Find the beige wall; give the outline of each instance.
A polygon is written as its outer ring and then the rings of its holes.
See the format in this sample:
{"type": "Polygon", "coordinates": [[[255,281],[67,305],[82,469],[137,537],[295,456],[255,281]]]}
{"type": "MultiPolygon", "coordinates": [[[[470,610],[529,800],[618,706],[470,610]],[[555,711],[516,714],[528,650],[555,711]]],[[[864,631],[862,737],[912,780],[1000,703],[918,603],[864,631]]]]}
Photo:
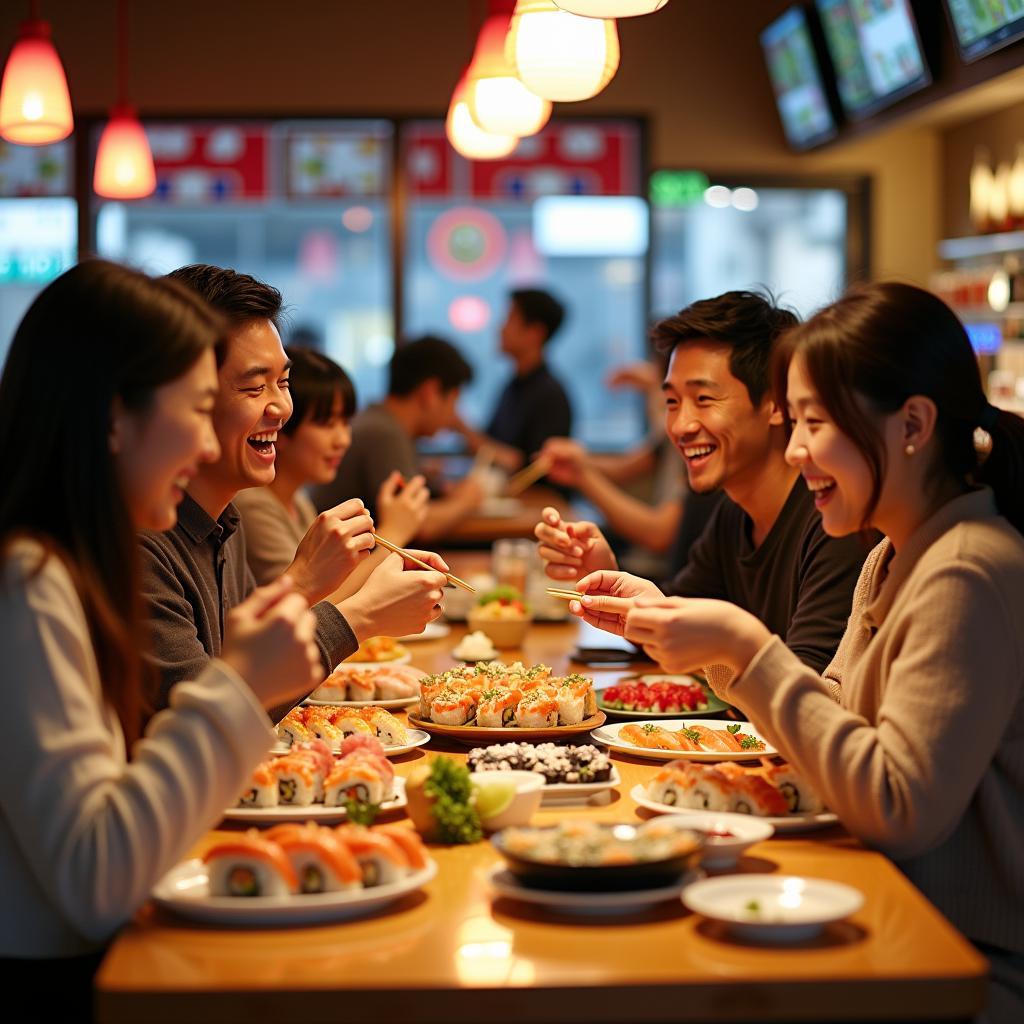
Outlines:
{"type": "MultiPolygon", "coordinates": [[[[130,3],[131,98],[144,113],[325,114],[443,114],[457,74],[470,55],[472,35],[486,5],[468,0],[292,0],[136,0],[130,3]]],[[[578,113],[646,115],[649,123],[652,166],[681,166],[742,173],[865,173],[873,178],[872,262],[875,274],[925,281],[934,264],[941,213],[941,139],[937,128],[890,127],[871,136],[814,154],[794,155],[784,143],[760,49],[757,33],[789,0],[676,0],[657,15],[620,21],[622,63],[619,74],[599,98],[572,107],[578,113]]],[[[89,112],[104,111],[115,93],[113,0],[49,0],[42,5],[67,68],[76,109],[89,112]]],[[[0,6],[0,46],[8,47],[26,5],[10,1],[0,6]]]]}

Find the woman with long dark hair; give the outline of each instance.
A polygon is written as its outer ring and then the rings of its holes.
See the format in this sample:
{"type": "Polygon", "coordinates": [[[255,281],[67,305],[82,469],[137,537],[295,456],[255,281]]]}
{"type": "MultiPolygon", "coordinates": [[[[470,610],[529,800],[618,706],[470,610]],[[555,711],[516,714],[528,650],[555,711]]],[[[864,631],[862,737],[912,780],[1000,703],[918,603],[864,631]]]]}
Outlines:
{"type": "Polygon", "coordinates": [[[994,968],[990,1020],[1024,1020],[1024,629],[1024,420],[987,403],[969,338],[952,311],[930,293],[907,285],[886,282],[857,289],[789,333],[776,359],[776,394],[792,425],[786,459],[800,468],[830,536],[875,528],[886,535],[864,564],[846,634],[824,679],[808,669],[752,616],[725,602],[639,599],[625,620],[625,634],[672,672],[722,662],[734,671],[721,694],[745,713],[822,796],[853,834],[890,855],[936,906],[988,955],[994,968]]]}
{"type": "Polygon", "coordinates": [[[169,710],[155,717],[139,743],[146,637],[136,572],[136,529],[169,529],[190,477],[220,453],[210,417],[217,386],[214,348],[224,333],[220,319],[187,289],[99,260],[71,268],[36,297],[14,336],[0,386],[0,441],[7,456],[0,505],[0,649],[4,658],[5,770],[0,776],[0,956],[8,969],[16,957],[24,979],[44,958],[58,997],[84,992],[98,950],[144,901],[153,885],[222,814],[274,739],[264,706],[306,694],[320,674],[312,614],[287,581],[259,591],[232,613],[223,655],[195,680],[176,687],[169,710]]]}

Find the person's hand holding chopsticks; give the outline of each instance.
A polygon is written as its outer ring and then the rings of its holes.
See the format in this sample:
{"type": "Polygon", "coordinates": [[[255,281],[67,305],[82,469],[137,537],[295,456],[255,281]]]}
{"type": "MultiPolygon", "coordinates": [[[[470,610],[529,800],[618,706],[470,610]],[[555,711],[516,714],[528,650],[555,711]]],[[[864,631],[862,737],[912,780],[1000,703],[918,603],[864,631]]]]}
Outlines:
{"type": "Polygon", "coordinates": [[[393,471],[378,489],[376,506],[378,523],[380,531],[399,545],[405,545],[416,535],[425,520],[430,496],[424,476],[416,475],[405,481],[399,472],[393,471]]]}
{"type": "Polygon", "coordinates": [[[374,523],[361,500],[355,497],[323,512],[314,521],[298,545],[294,560],[286,571],[294,582],[295,588],[312,605],[334,593],[347,577],[365,558],[374,545],[373,535],[374,523]]]}
{"type": "Polygon", "coordinates": [[[603,570],[587,575],[576,584],[576,589],[582,595],[580,599],[570,601],[569,606],[570,611],[592,625],[618,635],[624,635],[627,617],[637,598],[663,598],[661,591],[651,582],[624,572],[603,570]]]}

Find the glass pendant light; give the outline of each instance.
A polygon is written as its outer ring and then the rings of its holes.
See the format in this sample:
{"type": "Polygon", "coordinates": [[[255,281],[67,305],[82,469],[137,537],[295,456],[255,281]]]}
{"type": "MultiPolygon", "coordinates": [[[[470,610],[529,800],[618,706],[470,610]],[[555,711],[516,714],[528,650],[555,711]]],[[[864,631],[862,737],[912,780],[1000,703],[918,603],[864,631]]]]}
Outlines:
{"type": "Polygon", "coordinates": [[[476,160],[499,159],[509,155],[515,148],[519,140],[516,135],[498,134],[485,131],[478,126],[470,114],[466,100],[467,77],[465,73],[454,90],[446,119],[446,133],[449,141],[455,150],[467,159],[476,160]]]}

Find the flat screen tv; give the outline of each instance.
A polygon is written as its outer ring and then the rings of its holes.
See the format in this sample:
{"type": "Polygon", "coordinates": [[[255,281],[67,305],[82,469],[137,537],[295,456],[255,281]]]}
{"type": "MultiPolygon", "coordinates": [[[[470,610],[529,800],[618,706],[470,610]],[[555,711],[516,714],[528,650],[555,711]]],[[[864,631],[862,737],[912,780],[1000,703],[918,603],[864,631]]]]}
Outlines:
{"type": "Polygon", "coordinates": [[[816,0],[826,42],[836,74],[838,90],[843,109],[850,118],[862,118],[929,84],[931,80],[915,18],[909,0],[816,0]]]}
{"type": "Polygon", "coordinates": [[[966,62],[972,61],[1021,38],[1024,34],[1024,0],[946,0],[946,5],[962,59],[966,62]]]}
{"type": "Polygon", "coordinates": [[[805,149],[830,139],[836,134],[837,124],[826,93],[819,61],[805,10],[799,6],[793,6],[763,30],[760,37],[782,124],[789,143],[795,148],[805,149]]]}

